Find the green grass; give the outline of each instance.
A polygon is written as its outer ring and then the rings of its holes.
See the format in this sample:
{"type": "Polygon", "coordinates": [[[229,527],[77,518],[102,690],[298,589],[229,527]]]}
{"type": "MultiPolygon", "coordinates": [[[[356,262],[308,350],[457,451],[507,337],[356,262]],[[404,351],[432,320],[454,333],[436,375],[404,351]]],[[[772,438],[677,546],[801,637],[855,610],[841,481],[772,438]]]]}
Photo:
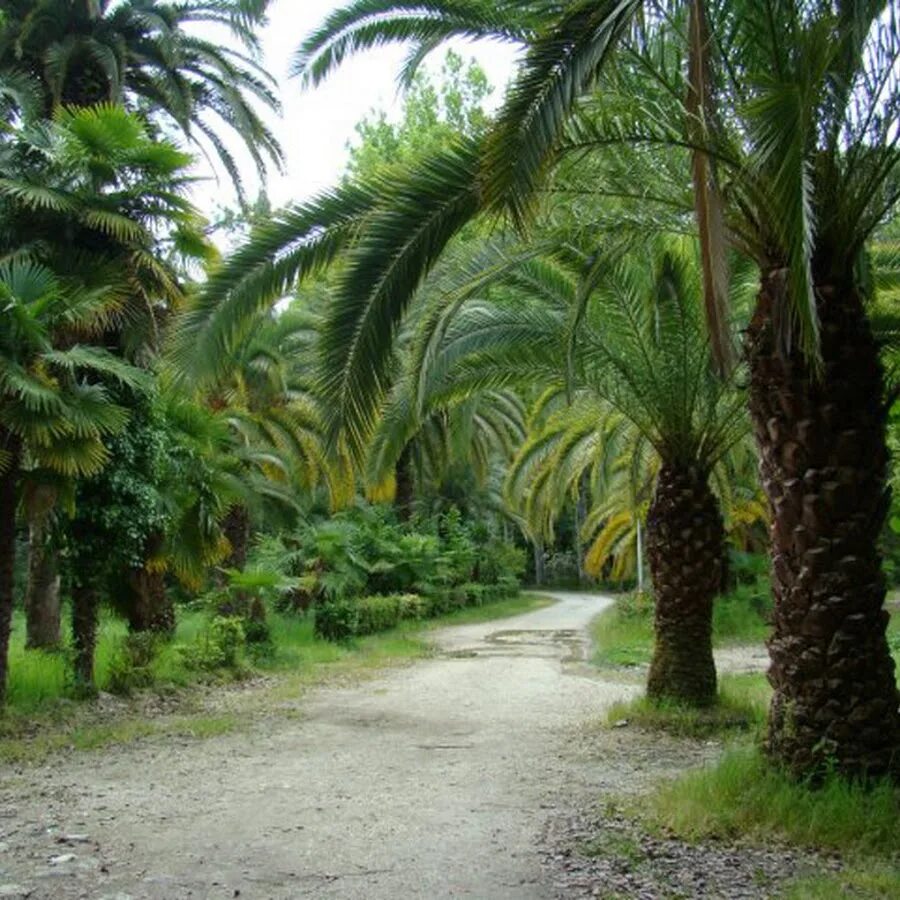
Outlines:
{"type": "MultiPolygon", "coordinates": [[[[649,664],[653,647],[653,605],[650,597],[630,594],[618,598],[613,606],[594,621],[591,628],[594,647],[594,663],[599,666],[631,666],[649,664]]],[[[751,585],[742,585],[731,593],[718,599],[714,605],[713,626],[713,641],[716,646],[746,643],[761,643],[767,635],[767,588],[761,580],[751,585]]]]}
{"type": "Polygon", "coordinates": [[[726,753],[717,763],[688,773],[659,787],[642,802],[644,821],[666,832],[688,840],[748,838],[763,842],[782,840],[792,844],[854,855],[874,855],[889,861],[900,849],[900,790],[886,782],[861,786],[836,777],[827,778],[823,785],[815,789],[794,781],[769,765],[755,747],[738,747],[726,753]]]}
{"type": "Polygon", "coordinates": [[[627,703],[617,703],[609,709],[607,720],[610,725],[626,720],[630,725],[648,730],[661,731],[681,737],[702,738],[724,734],[745,732],[758,733],[764,725],[771,690],[764,676],[755,674],[725,675],[720,679],[718,703],[704,710],[673,702],[654,703],[643,696],[627,703]]]}
{"type": "Polygon", "coordinates": [[[894,900],[900,896],[900,866],[867,860],[860,863],[852,864],[839,872],[795,879],[788,883],[779,896],[786,900],[844,900],[844,898],[888,898],[894,900]]]}
{"type": "Polygon", "coordinates": [[[429,621],[429,627],[440,627],[463,624],[472,624],[516,616],[552,605],[555,601],[548,597],[529,593],[482,606],[468,607],[429,621]]]}

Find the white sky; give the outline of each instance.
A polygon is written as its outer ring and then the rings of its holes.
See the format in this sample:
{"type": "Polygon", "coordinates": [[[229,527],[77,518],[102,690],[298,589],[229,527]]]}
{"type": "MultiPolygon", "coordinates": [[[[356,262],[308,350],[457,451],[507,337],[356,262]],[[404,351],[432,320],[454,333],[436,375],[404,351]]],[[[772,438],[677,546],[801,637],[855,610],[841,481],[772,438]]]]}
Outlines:
{"type": "MultiPolygon", "coordinates": [[[[273,130],[284,148],[286,159],[284,176],[273,172],[269,178],[268,193],[275,206],[306,198],[336,183],[347,162],[347,144],[354,136],[354,126],[373,109],[384,109],[396,117],[400,104],[395,79],[405,54],[402,47],[394,46],[351,57],[334,75],[317,88],[304,90],[298,80],[287,77],[292,55],[303,39],[323,20],[330,10],[345,4],[336,0],[275,0],[270,11],[270,23],[263,35],[264,65],[277,80],[283,106],[283,117],[272,122],[273,130]]],[[[476,56],[495,89],[492,101],[497,103],[512,70],[515,52],[509,46],[464,44],[454,47],[467,58],[476,56]]],[[[194,200],[204,213],[211,214],[217,206],[235,205],[235,194],[227,178],[220,171],[218,179],[211,175],[209,165],[200,163],[197,173],[209,179],[195,188],[194,200]]],[[[245,164],[247,193],[251,198],[256,195],[258,184],[252,163],[245,164]]],[[[242,163],[246,158],[236,139],[228,141],[230,149],[242,163]]],[[[432,65],[438,67],[443,54],[439,51],[433,56],[432,65]]]]}

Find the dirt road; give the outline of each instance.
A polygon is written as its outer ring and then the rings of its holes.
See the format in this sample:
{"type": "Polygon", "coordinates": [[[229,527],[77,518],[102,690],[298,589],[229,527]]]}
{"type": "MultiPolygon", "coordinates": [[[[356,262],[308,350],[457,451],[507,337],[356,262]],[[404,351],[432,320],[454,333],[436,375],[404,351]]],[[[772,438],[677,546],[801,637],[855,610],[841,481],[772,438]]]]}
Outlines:
{"type": "Polygon", "coordinates": [[[293,716],[271,715],[239,732],[204,741],[160,740],[58,759],[42,768],[0,772],[0,896],[43,898],[299,898],[546,898],[554,895],[544,880],[537,848],[546,823],[573,800],[598,790],[591,767],[573,767],[566,750],[584,721],[598,718],[608,703],[637,691],[639,686],[602,681],[583,662],[587,623],[610,602],[595,596],[560,594],[555,605],[511,619],[443,630],[434,634],[441,652],[433,659],[387,672],[358,686],[315,690],[292,705],[293,716]]]}

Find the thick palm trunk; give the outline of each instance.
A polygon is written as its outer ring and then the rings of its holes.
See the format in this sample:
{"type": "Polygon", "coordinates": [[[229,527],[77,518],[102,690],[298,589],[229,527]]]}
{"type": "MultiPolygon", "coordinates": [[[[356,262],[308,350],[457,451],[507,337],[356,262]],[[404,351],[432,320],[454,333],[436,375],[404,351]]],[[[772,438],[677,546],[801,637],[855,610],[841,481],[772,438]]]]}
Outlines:
{"type": "Polygon", "coordinates": [[[128,610],[129,631],[134,632],[151,632],[167,636],[173,635],[175,630],[175,611],[173,602],[166,588],[164,572],[143,568],[131,570],[129,579],[132,595],[128,610]]]}
{"type": "Polygon", "coordinates": [[[669,699],[697,706],[713,704],[716,698],[716,674],[712,650],[712,604],[720,589],[724,554],[724,528],[717,501],[709,488],[707,474],[699,470],[667,463],[661,468],[647,520],[647,551],[655,594],[655,646],[648,678],[647,694],[653,700],[669,699]]]}
{"type": "MultiPolygon", "coordinates": [[[[128,607],[129,630],[133,632],[153,632],[163,635],[170,636],[174,634],[176,625],[174,604],[167,589],[164,572],[148,563],[139,568],[133,568],[128,574],[128,583],[131,589],[131,598],[128,607]]],[[[159,556],[163,549],[165,539],[163,533],[155,533],[147,540],[144,550],[145,558],[151,561],[159,556]]]]}
{"type": "Polygon", "coordinates": [[[763,279],[757,309],[746,340],[751,374],[750,407],[760,453],[763,484],[772,507],[772,581],[775,607],[769,679],[774,689],[767,740],[768,754],[799,776],[815,774],[830,766],[850,776],[900,771],[900,720],[894,668],[884,633],[888,617],[883,607],[885,592],[878,541],[888,506],[884,387],[877,349],[857,290],[818,285],[823,371],[817,379],[797,350],[781,353],[776,343],[772,319],[782,287],[781,272],[771,272],[763,279]]]}
{"type": "Polygon", "coordinates": [[[72,592],[72,629],[74,656],[74,672],[76,689],[81,693],[93,693],[95,689],[94,678],[94,663],[98,618],[98,599],[96,589],[92,583],[74,585],[72,592]]]}
{"type": "Polygon", "coordinates": [[[227,567],[242,571],[245,567],[249,548],[250,534],[250,517],[249,512],[245,506],[237,504],[230,508],[223,523],[223,531],[231,547],[231,551],[226,563],[227,567]]]}
{"type": "Polygon", "coordinates": [[[394,503],[398,519],[402,522],[409,522],[412,516],[414,499],[414,481],[411,452],[408,444],[403,450],[398,459],[395,468],[395,498],[394,503]]]}
{"type": "Polygon", "coordinates": [[[50,507],[33,510],[29,524],[28,577],[25,600],[26,622],[26,647],[33,649],[55,649],[61,641],[60,627],[60,584],[57,555],[49,541],[48,528],[50,507]]]}
{"type": "Polygon", "coordinates": [[[16,491],[20,451],[21,449],[19,439],[0,428],[0,448],[8,454],[4,469],[0,473],[0,708],[5,703],[7,678],[8,651],[11,628],[14,593],[16,491]]]}

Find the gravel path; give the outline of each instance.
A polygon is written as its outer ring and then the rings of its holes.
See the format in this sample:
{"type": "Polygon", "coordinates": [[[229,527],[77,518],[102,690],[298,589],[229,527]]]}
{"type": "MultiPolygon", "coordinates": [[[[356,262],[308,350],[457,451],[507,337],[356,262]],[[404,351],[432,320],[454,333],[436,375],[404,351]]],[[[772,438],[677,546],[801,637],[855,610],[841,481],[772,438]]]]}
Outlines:
{"type": "Polygon", "coordinates": [[[366,898],[370,900],[457,897],[522,900],[594,894],[600,873],[570,863],[584,823],[572,811],[592,809],[608,791],[634,790],[651,779],[712,756],[717,749],[597,728],[606,705],[639,692],[637,680],[612,681],[584,663],[587,624],[612,601],[596,596],[558,593],[555,605],[519,617],[437,631],[438,655],[412,666],[390,670],[358,686],[323,688],[278,706],[241,731],[205,741],[159,739],[57,759],[39,768],[0,769],[0,897],[128,900],[198,898],[366,898]]]}

